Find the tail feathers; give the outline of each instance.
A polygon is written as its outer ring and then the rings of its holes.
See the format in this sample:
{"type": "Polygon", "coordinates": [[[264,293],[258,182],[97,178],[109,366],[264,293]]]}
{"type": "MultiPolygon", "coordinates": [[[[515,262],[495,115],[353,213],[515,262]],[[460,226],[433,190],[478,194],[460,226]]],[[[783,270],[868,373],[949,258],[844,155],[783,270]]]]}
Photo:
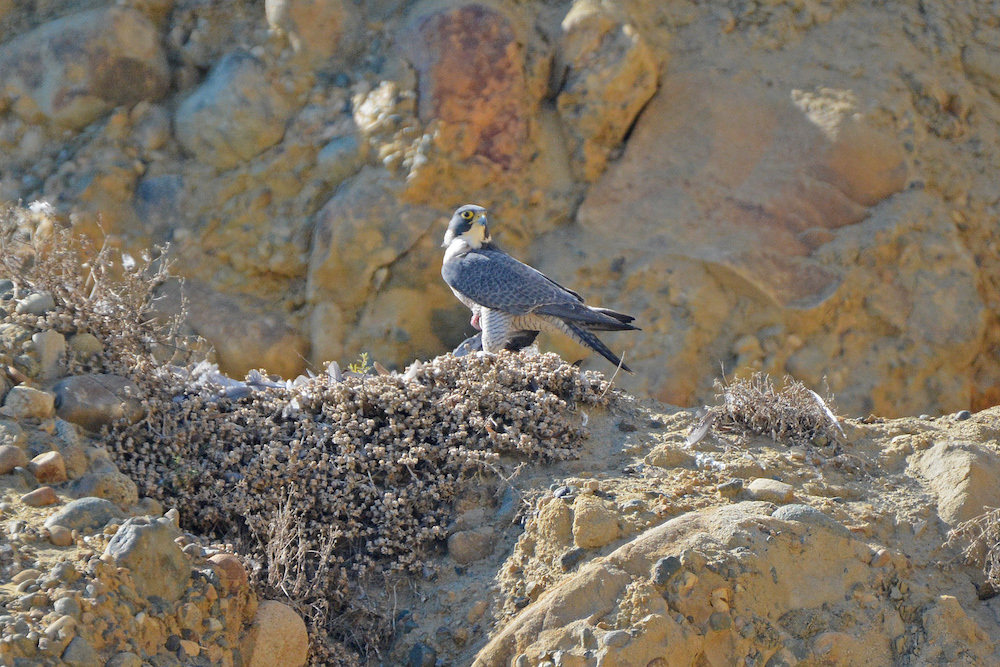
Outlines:
{"type": "Polygon", "coordinates": [[[583,344],[602,355],[606,359],[630,374],[635,374],[628,366],[593,334],[576,323],[563,320],[563,322],[569,334],[579,342],[583,344]]]}
{"type": "Polygon", "coordinates": [[[549,304],[535,310],[536,314],[552,316],[565,321],[571,321],[575,324],[591,330],[603,331],[636,330],[635,326],[628,324],[635,318],[607,309],[590,307],[581,303],[573,302],[571,303],[549,304]]]}
{"type": "Polygon", "coordinates": [[[610,309],[592,306],[590,310],[596,311],[613,318],[624,324],[628,324],[634,321],[634,317],[617,312],[610,309]]]}

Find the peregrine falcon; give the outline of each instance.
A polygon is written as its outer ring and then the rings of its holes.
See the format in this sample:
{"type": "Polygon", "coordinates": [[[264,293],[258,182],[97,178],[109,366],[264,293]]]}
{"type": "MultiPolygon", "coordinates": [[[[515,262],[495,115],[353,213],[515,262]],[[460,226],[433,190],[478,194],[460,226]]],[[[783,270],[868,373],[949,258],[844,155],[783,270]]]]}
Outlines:
{"type": "Polygon", "coordinates": [[[580,295],[564,287],[500,250],[491,240],[486,209],[475,205],[464,205],[456,211],[450,221],[442,247],[447,248],[442,267],[442,276],[459,300],[473,311],[471,324],[482,331],[459,346],[462,354],[480,345],[485,352],[496,352],[502,349],[520,349],[530,344],[539,331],[559,331],[597,352],[612,363],[632,374],[632,370],[591,332],[598,331],[638,330],[631,323],[635,318],[608,309],[587,306],[580,295]]]}

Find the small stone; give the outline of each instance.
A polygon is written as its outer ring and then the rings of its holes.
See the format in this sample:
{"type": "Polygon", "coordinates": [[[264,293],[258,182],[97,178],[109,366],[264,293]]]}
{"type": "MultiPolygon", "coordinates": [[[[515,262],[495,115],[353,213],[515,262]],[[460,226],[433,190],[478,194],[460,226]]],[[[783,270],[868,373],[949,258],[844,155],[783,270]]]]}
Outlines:
{"type": "Polygon", "coordinates": [[[58,382],[53,388],[57,413],[60,418],[95,432],[123,418],[132,424],[140,418],[143,414],[141,403],[137,397],[139,393],[135,384],[126,378],[112,374],[93,374],[69,377],[58,382]]]}
{"type": "Polygon", "coordinates": [[[248,575],[243,565],[235,555],[227,553],[222,553],[211,556],[208,560],[216,565],[223,571],[230,590],[247,586],[248,581],[248,575]]]}
{"type": "Polygon", "coordinates": [[[130,508],[138,502],[138,490],[133,480],[113,467],[109,467],[82,476],[71,484],[68,489],[68,493],[78,497],[93,497],[105,499],[112,502],[120,508],[130,508]]]}
{"type": "Polygon", "coordinates": [[[63,614],[45,628],[44,633],[47,637],[52,638],[58,637],[60,633],[68,630],[77,624],[77,620],[74,616],[63,614]]]}
{"type": "Polygon", "coordinates": [[[86,497],[71,502],[47,519],[44,525],[50,529],[54,525],[60,525],[70,530],[75,530],[87,534],[100,530],[112,519],[124,519],[124,514],[119,508],[109,501],[100,498],[86,497]]]}
{"type": "Polygon", "coordinates": [[[889,551],[881,547],[873,556],[870,565],[873,567],[882,567],[888,564],[891,560],[891,555],[889,551]]]}
{"type": "Polygon", "coordinates": [[[43,381],[51,381],[65,374],[66,350],[66,341],[63,335],[53,330],[47,330],[33,334],[32,339],[41,369],[39,376],[43,381]]]}
{"type": "Polygon", "coordinates": [[[43,486],[21,496],[20,501],[26,505],[33,507],[40,507],[52,505],[58,503],[59,499],[54,489],[50,486],[43,486]]]}
{"type": "Polygon", "coordinates": [[[631,641],[631,636],[628,632],[621,630],[615,630],[605,634],[602,638],[603,645],[609,648],[619,648],[624,646],[631,641]]]}
{"type": "Polygon", "coordinates": [[[88,642],[78,635],[67,646],[61,657],[62,661],[71,667],[103,667],[103,662],[97,653],[88,642]]]}
{"type": "Polygon", "coordinates": [[[27,465],[28,461],[26,453],[21,448],[14,445],[0,445],[0,475],[5,475],[11,473],[15,467],[27,465]]]}
{"type": "Polygon", "coordinates": [[[968,420],[972,417],[972,413],[968,410],[960,410],[956,415],[956,419],[960,421],[968,420]]]}
{"type": "Polygon", "coordinates": [[[305,622],[295,611],[285,604],[272,600],[264,600],[259,606],[250,629],[246,633],[241,645],[246,667],[271,667],[278,665],[289,667],[299,667],[306,662],[308,647],[308,637],[305,622]]]}
{"type": "Polygon", "coordinates": [[[77,619],[80,616],[81,610],[80,604],[73,597],[67,596],[58,599],[54,604],[54,610],[62,616],[69,616],[77,619]]]}
{"type": "Polygon", "coordinates": [[[142,667],[142,660],[137,654],[130,652],[120,652],[115,655],[107,662],[106,667],[142,667]]]}
{"type": "Polygon", "coordinates": [[[19,572],[12,577],[11,578],[11,583],[18,585],[28,581],[35,581],[41,574],[39,570],[34,568],[28,568],[19,572]]]}
{"type": "Polygon", "coordinates": [[[185,655],[185,656],[190,658],[197,657],[200,653],[200,646],[195,642],[182,639],[180,641],[180,649],[185,655]]]}
{"type": "Polygon", "coordinates": [[[493,553],[496,540],[495,531],[489,527],[483,527],[472,530],[459,531],[450,535],[447,542],[449,555],[460,565],[464,565],[486,557],[493,553]]]}
{"type": "Polygon", "coordinates": [[[54,525],[49,528],[49,540],[54,546],[61,547],[66,547],[71,546],[74,542],[72,535],[72,531],[62,526],[54,525]]]}
{"type": "Polygon", "coordinates": [[[66,466],[62,454],[57,451],[49,451],[35,457],[28,463],[27,467],[35,476],[40,483],[47,484],[57,484],[67,480],[66,466]]]}
{"type": "Polygon", "coordinates": [[[54,416],[55,412],[53,395],[43,391],[22,385],[11,388],[5,398],[3,406],[0,410],[0,414],[18,419],[46,419],[54,416]]]}
{"type": "Polygon", "coordinates": [[[675,574],[680,571],[682,566],[679,558],[675,556],[668,556],[658,560],[654,565],[651,571],[651,579],[654,584],[660,586],[666,585],[675,574]]]}
{"type": "Polygon", "coordinates": [[[716,611],[709,616],[708,623],[710,628],[715,631],[720,631],[727,630],[732,627],[733,623],[731,616],[727,613],[716,611]]]}
{"type": "Polygon", "coordinates": [[[174,540],[178,535],[178,529],[166,518],[133,517],[125,521],[109,542],[105,551],[117,566],[130,568],[137,593],[142,597],[159,596],[171,603],[178,600],[187,588],[191,572],[187,559],[174,540]]]}
{"type": "Polygon", "coordinates": [[[740,493],[743,489],[743,480],[739,479],[732,479],[717,486],[716,489],[720,494],[726,497],[734,497],[740,493]]]}
{"type": "Polygon", "coordinates": [[[437,653],[432,647],[425,643],[421,642],[417,642],[411,649],[408,656],[408,667],[434,667],[437,660],[437,653]]]}
{"type": "Polygon", "coordinates": [[[13,469],[13,474],[17,476],[21,480],[29,491],[38,487],[38,483],[33,473],[25,467],[18,466],[13,469]]]}
{"type": "Polygon", "coordinates": [[[55,302],[53,296],[47,292],[37,292],[29,295],[19,301],[15,309],[17,314],[43,315],[51,311],[55,308],[55,302]]]}
{"type": "Polygon", "coordinates": [[[568,550],[561,555],[559,561],[560,566],[563,571],[569,571],[579,563],[585,557],[586,550],[582,548],[577,547],[568,550]]]}
{"type": "Polygon", "coordinates": [[[95,335],[88,333],[81,333],[71,336],[67,341],[69,348],[81,359],[86,360],[103,352],[103,345],[95,335]]]}
{"type": "Polygon", "coordinates": [[[792,501],[794,497],[794,489],[790,484],[767,478],[758,478],[751,481],[746,489],[754,500],[776,503],[787,503],[792,501]]]}

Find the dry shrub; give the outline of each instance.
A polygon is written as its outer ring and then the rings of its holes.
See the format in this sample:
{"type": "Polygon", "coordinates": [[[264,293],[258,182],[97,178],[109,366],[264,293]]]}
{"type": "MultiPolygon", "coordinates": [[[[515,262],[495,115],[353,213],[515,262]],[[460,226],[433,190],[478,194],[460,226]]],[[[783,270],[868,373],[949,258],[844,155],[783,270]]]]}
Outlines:
{"type": "Polygon", "coordinates": [[[786,376],[779,390],[769,376],[758,372],[747,378],[740,378],[728,383],[716,380],[717,396],[721,403],[711,408],[703,423],[727,433],[767,436],[776,441],[799,445],[836,443],[844,434],[831,407],[832,399],[824,399],[800,382],[786,376]]]}
{"type": "MultiPolygon", "coordinates": [[[[129,376],[155,364],[158,357],[175,357],[182,360],[192,359],[197,342],[180,338],[177,334],[180,318],[154,320],[148,316],[156,288],[167,276],[167,267],[160,257],[161,248],[156,250],[156,256],[147,253],[136,259],[118,253],[106,244],[97,250],[87,240],[76,237],[54,218],[48,205],[36,202],[31,209],[9,207],[0,211],[0,278],[10,278],[21,292],[46,292],[52,295],[56,308],[43,315],[9,312],[3,322],[19,327],[24,337],[40,331],[53,330],[68,336],[84,333],[95,335],[103,345],[103,352],[88,358],[77,357],[71,346],[66,352],[69,373],[106,372],[129,376]]],[[[8,365],[21,349],[0,350],[0,361],[8,365]]]]}
{"type": "Polygon", "coordinates": [[[949,533],[947,543],[952,546],[964,544],[962,555],[966,563],[981,568],[986,580],[985,585],[979,589],[979,598],[986,599],[1000,593],[1000,508],[990,509],[976,517],[961,523],[949,533]]]}

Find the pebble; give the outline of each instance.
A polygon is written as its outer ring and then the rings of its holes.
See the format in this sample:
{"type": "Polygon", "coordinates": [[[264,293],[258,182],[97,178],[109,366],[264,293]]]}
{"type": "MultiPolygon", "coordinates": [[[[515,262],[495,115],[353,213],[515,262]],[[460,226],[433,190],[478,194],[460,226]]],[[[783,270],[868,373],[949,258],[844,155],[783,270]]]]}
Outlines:
{"type": "Polygon", "coordinates": [[[55,415],[54,399],[53,395],[43,391],[22,385],[18,385],[10,390],[5,398],[3,406],[0,410],[0,414],[17,419],[47,419],[55,415]]]}
{"type": "Polygon", "coordinates": [[[143,661],[137,654],[130,652],[119,652],[107,662],[106,667],[142,667],[143,661]]]}
{"type": "Polygon", "coordinates": [[[408,667],[434,667],[437,660],[437,652],[430,646],[423,642],[417,642],[411,649],[408,656],[408,667]]]}
{"type": "Polygon", "coordinates": [[[71,530],[59,525],[54,525],[49,528],[49,540],[54,546],[61,547],[66,547],[71,546],[74,542],[71,530]]]}
{"type": "Polygon", "coordinates": [[[33,507],[40,507],[52,505],[58,503],[59,499],[54,489],[50,486],[42,486],[21,496],[20,501],[26,505],[33,507]]]}
{"type": "Polygon", "coordinates": [[[126,378],[112,374],[92,374],[68,377],[62,380],[52,388],[55,393],[57,414],[60,418],[78,425],[90,431],[97,432],[104,426],[109,426],[118,419],[126,418],[132,424],[142,416],[142,405],[136,397],[140,394],[135,384],[126,378]]]}
{"type": "Polygon", "coordinates": [[[65,596],[55,601],[54,606],[55,612],[63,616],[70,616],[74,618],[79,618],[81,611],[80,603],[74,598],[70,596],[65,596]]]}
{"type": "Polygon", "coordinates": [[[561,555],[559,559],[560,568],[564,571],[569,571],[579,563],[584,557],[586,553],[585,549],[578,547],[567,550],[561,555]]]}
{"type": "Polygon", "coordinates": [[[226,580],[230,589],[245,587],[248,582],[248,575],[242,563],[235,555],[228,553],[223,553],[211,556],[208,560],[216,565],[224,572],[226,580]]]}
{"type": "Polygon", "coordinates": [[[19,314],[39,315],[43,315],[51,311],[55,308],[55,301],[52,295],[47,292],[37,292],[31,294],[20,300],[15,308],[15,312],[19,314]]]}
{"type": "Polygon", "coordinates": [[[191,573],[191,568],[186,557],[174,540],[178,535],[178,530],[168,518],[133,517],[125,521],[109,542],[104,553],[110,557],[116,565],[131,570],[136,592],[142,597],[158,596],[169,602],[177,601],[187,588],[191,573]]]}
{"type": "Polygon", "coordinates": [[[75,636],[66,648],[61,657],[62,661],[71,667],[103,667],[103,662],[97,653],[89,643],[80,636],[75,636]]]}
{"type": "Polygon", "coordinates": [[[730,614],[718,611],[714,611],[709,617],[708,622],[710,628],[715,631],[720,631],[727,630],[732,627],[733,621],[730,614]]]}
{"type": "Polygon", "coordinates": [[[117,506],[107,500],[91,497],[84,497],[69,503],[46,520],[44,525],[50,529],[54,525],[59,525],[71,530],[76,530],[82,533],[90,533],[99,531],[112,519],[124,519],[124,514],[117,506]]]}
{"type": "Polygon", "coordinates": [[[37,480],[32,472],[25,467],[21,466],[18,466],[13,469],[13,474],[17,475],[23,482],[28,489],[32,489],[37,488],[38,484],[37,480]]]}
{"type": "Polygon", "coordinates": [[[651,579],[654,584],[660,586],[666,585],[670,580],[682,567],[680,560],[677,556],[668,556],[658,560],[654,565],[651,571],[651,579]]]}
{"type": "Polygon", "coordinates": [[[619,648],[624,646],[631,641],[631,636],[627,631],[621,630],[615,630],[605,634],[601,640],[604,645],[609,648],[619,648]]]}
{"type": "Polygon", "coordinates": [[[739,479],[732,479],[717,486],[716,489],[720,494],[726,497],[733,497],[739,494],[744,489],[743,480],[739,479]]]}
{"type": "Polygon", "coordinates": [[[472,530],[466,530],[453,533],[447,540],[448,553],[458,564],[463,565],[482,559],[493,553],[496,541],[495,531],[489,527],[482,527],[472,530]]]}
{"type": "Polygon", "coordinates": [[[40,575],[40,571],[34,568],[29,568],[19,572],[11,578],[11,583],[18,585],[27,581],[32,581],[37,579],[40,575]]]}
{"type": "Polygon", "coordinates": [[[11,473],[15,467],[27,465],[28,461],[26,453],[21,448],[14,445],[0,445],[0,475],[5,475],[11,473]]]}
{"type": "Polygon", "coordinates": [[[57,484],[67,480],[66,466],[62,454],[57,451],[50,451],[40,454],[35,457],[28,463],[27,467],[35,476],[40,483],[48,484],[50,483],[57,484]]]}
{"type": "Polygon", "coordinates": [[[31,339],[41,367],[40,378],[44,381],[50,381],[62,376],[65,372],[66,352],[67,347],[65,337],[53,329],[33,334],[31,339]]]}
{"type": "Polygon", "coordinates": [[[960,421],[968,420],[972,417],[972,413],[968,410],[960,410],[956,415],[956,419],[960,421]]]}
{"type": "Polygon", "coordinates": [[[887,565],[891,560],[891,555],[889,551],[881,547],[873,556],[870,565],[877,568],[887,565]]]}
{"type": "Polygon", "coordinates": [[[80,357],[85,360],[103,352],[103,345],[97,337],[90,333],[81,333],[71,336],[67,341],[70,349],[80,357]]]}
{"type": "Polygon", "coordinates": [[[756,478],[749,483],[747,490],[750,495],[754,500],[777,503],[789,503],[794,497],[794,489],[790,484],[767,478],[756,478]]]}
{"type": "Polygon", "coordinates": [[[259,606],[251,627],[247,632],[249,636],[247,644],[253,647],[252,652],[244,657],[246,667],[272,667],[279,664],[285,667],[299,667],[306,662],[308,647],[308,637],[305,622],[295,611],[285,604],[272,600],[264,600],[259,606]]]}

